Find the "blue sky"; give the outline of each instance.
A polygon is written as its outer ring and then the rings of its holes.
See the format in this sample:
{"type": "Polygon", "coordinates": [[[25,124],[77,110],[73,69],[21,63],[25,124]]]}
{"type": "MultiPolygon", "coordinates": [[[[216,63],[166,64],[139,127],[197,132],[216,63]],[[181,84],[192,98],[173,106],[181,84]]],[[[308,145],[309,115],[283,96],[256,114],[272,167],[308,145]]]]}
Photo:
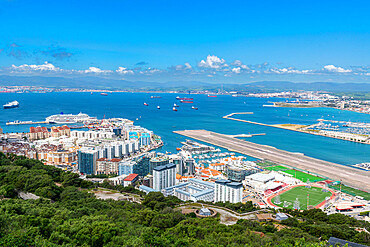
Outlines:
{"type": "Polygon", "coordinates": [[[96,76],[118,78],[130,80],[163,81],[186,80],[239,83],[266,80],[274,80],[307,81],[370,82],[370,19],[367,14],[370,6],[368,1],[230,1],[142,1],[138,0],[74,1],[48,1],[0,0],[0,73],[16,75],[73,76],[96,76]]]}

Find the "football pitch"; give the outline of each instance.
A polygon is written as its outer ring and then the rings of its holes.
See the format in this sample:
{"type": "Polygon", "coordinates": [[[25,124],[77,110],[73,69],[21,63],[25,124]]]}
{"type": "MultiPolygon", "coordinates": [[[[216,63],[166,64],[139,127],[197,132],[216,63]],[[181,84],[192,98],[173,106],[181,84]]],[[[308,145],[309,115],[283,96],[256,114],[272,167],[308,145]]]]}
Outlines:
{"type": "Polygon", "coordinates": [[[324,192],[323,193],[322,188],[316,187],[307,188],[304,186],[298,186],[300,187],[295,187],[281,194],[280,195],[280,204],[277,203],[277,196],[276,196],[272,199],[272,203],[273,203],[278,206],[283,207],[285,206],[287,208],[293,209],[294,202],[298,198],[300,209],[303,210],[307,209],[307,196],[309,193],[309,205],[315,206],[319,204],[324,201],[326,197],[330,197],[332,195],[331,192],[324,192]]]}
{"type": "Polygon", "coordinates": [[[273,171],[283,171],[291,169],[286,167],[279,165],[275,166],[271,166],[266,168],[265,169],[273,171]]]}
{"type": "Polygon", "coordinates": [[[282,172],[292,175],[293,177],[298,179],[306,183],[309,179],[309,182],[313,182],[325,180],[326,179],[322,178],[306,173],[296,170],[286,170],[282,172]]]}

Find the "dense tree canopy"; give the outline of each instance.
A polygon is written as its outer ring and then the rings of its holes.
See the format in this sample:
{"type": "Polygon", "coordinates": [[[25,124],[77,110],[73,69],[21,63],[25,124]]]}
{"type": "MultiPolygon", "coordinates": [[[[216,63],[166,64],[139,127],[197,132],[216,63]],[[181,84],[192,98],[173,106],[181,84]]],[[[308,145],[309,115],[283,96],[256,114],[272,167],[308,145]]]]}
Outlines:
{"type": "MultiPolygon", "coordinates": [[[[90,193],[83,189],[95,187],[92,183],[79,179],[76,174],[66,172],[51,166],[46,166],[38,161],[0,153],[0,195],[4,198],[0,202],[0,246],[155,246],[311,246],[326,246],[322,241],[332,236],[364,244],[370,244],[369,234],[357,232],[353,227],[365,227],[370,230],[369,224],[343,215],[335,214],[329,216],[319,210],[314,210],[299,212],[286,210],[295,217],[282,222],[280,231],[274,223],[262,223],[246,220],[239,220],[236,225],[227,226],[219,223],[219,218],[195,218],[194,214],[184,215],[174,207],[182,202],[175,197],[165,197],[160,193],[151,193],[146,196],[141,204],[124,201],[102,200],[97,199],[90,193]],[[41,197],[36,200],[22,200],[17,196],[20,191],[33,193],[41,197]]],[[[249,210],[253,205],[232,204],[223,206],[234,207],[235,210],[249,210]]],[[[115,187],[120,190],[133,193],[138,192],[133,188],[115,187]]]]}

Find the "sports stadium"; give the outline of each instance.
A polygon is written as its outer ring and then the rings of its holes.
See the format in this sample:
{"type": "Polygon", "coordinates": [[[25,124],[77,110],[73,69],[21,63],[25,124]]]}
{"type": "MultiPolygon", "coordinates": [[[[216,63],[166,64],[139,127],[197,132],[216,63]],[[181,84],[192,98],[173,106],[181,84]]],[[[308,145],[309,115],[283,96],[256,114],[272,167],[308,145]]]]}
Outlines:
{"type": "Polygon", "coordinates": [[[293,186],[289,187],[277,193],[270,196],[266,200],[269,206],[277,208],[280,207],[293,209],[300,210],[304,210],[308,208],[320,208],[328,202],[337,196],[333,190],[315,185],[305,184],[300,184],[293,186]]]}

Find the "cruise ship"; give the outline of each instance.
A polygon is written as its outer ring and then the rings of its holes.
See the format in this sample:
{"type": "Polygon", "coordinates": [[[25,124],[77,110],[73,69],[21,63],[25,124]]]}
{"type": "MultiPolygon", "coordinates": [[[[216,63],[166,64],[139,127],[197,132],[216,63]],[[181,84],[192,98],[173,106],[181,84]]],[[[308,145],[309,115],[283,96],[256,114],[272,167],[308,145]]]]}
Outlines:
{"type": "Polygon", "coordinates": [[[61,124],[75,123],[88,122],[97,121],[97,118],[88,116],[87,114],[81,113],[80,113],[76,115],[70,114],[66,114],[60,113],[62,114],[53,115],[46,118],[46,122],[50,123],[61,124]]]}
{"type": "Polygon", "coordinates": [[[19,107],[19,102],[17,101],[14,101],[10,102],[6,103],[8,104],[3,105],[3,108],[6,109],[14,108],[19,107]]]}

